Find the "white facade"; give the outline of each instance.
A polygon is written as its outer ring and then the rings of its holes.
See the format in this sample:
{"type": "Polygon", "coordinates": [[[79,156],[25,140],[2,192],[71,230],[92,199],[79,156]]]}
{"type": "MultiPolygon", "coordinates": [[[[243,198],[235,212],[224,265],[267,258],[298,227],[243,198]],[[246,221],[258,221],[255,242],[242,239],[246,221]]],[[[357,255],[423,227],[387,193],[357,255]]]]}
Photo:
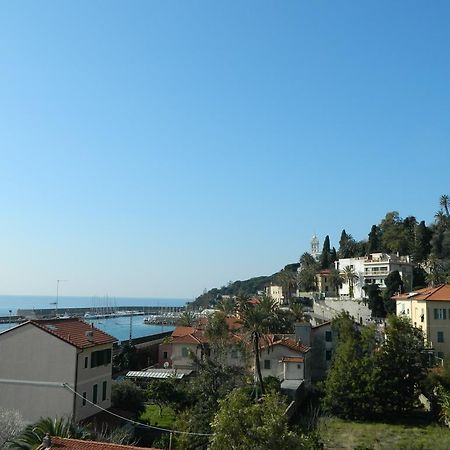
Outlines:
{"type": "Polygon", "coordinates": [[[273,285],[269,285],[271,286],[266,286],[265,290],[265,294],[273,300],[279,305],[282,305],[284,301],[283,290],[281,286],[273,285]]]}
{"type": "MultiPolygon", "coordinates": [[[[368,284],[378,284],[381,290],[386,287],[384,281],[391,271],[399,271],[401,277],[406,291],[412,289],[413,277],[413,266],[410,261],[410,257],[400,257],[396,255],[390,255],[382,253],[374,253],[364,257],[348,258],[342,258],[335,262],[335,268],[343,275],[345,267],[351,267],[357,276],[354,282],[353,293],[353,298],[364,298],[365,294],[363,287],[368,284]]],[[[340,297],[350,297],[350,285],[345,278],[339,290],[340,297]]]]}
{"type": "Polygon", "coordinates": [[[106,344],[82,350],[30,323],[26,323],[0,334],[0,406],[10,410],[18,410],[27,422],[34,422],[43,417],[72,417],[78,421],[99,412],[97,408],[84,401],[64,386],[64,383],[81,395],[86,392],[86,398],[104,408],[110,408],[112,371],[111,359],[108,364],[91,368],[92,352],[102,350],[112,351],[112,344],[106,344]]]}

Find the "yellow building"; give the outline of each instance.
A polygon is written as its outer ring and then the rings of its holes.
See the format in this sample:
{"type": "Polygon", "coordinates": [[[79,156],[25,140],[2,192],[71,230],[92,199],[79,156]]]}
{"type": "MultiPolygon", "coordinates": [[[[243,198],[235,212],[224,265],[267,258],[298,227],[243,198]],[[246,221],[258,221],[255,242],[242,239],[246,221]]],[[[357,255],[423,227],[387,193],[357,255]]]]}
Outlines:
{"type": "Polygon", "coordinates": [[[422,329],[430,347],[433,348],[437,356],[441,358],[450,358],[450,285],[445,284],[435,287],[429,287],[392,297],[396,302],[396,315],[409,317],[414,326],[422,329]]]}

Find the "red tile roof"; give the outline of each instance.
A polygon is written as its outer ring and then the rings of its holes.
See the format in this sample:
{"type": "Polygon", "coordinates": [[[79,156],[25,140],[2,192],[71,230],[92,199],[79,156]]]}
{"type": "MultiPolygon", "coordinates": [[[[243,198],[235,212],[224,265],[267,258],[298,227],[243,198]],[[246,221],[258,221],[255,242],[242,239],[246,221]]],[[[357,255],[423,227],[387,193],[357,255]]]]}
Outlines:
{"type": "Polygon", "coordinates": [[[110,344],[116,342],[116,338],[108,334],[77,318],[73,318],[69,319],[34,320],[32,320],[22,325],[31,324],[49,333],[80,349],[92,347],[105,344],[110,344]],[[92,331],[92,338],[88,340],[88,336],[92,331]]]}
{"type": "Polygon", "coordinates": [[[51,437],[52,443],[51,449],[81,450],[160,450],[160,449],[145,447],[139,447],[128,445],[123,445],[108,443],[92,441],[54,437],[51,437]]]}
{"type": "Polygon", "coordinates": [[[444,284],[434,287],[429,287],[417,290],[413,292],[398,295],[391,298],[397,300],[414,300],[437,301],[450,301],[450,284],[444,284]]]}
{"type": "MultiPolygon", "coordinates": [[[[308,352],[311,348],[307,346],[300,342],[296,342],[294,339],[288,338],[283,338],[278,340],[273,340],[270,345],[270,347],[277,345],[281,345],[286,347],[292,350],[297,352],[304,353],[308,352]]],[[[261,348],[265,348],[268,346],[263,344],[261,348]]]]}
{"type": "Polygon", "coordinates": [[[196,330],[195,329],[194,327],[182,326],[177,326],[173,331],[171,336],[174,337],[184,336],[192,333],[196,330]]]}

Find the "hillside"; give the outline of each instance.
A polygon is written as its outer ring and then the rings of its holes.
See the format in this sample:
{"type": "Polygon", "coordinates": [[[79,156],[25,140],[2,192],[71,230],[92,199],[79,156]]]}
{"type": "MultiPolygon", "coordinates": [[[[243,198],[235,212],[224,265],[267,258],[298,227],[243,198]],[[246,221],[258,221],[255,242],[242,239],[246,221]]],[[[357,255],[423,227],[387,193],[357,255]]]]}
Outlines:
{"type": "Polygon", "coordinates": [[[264,290],[264,287],[272,283],[276,283],[282,271],[296,271],[299,266],[299,263],[292,263],[285,266],[283,270],[267,276],[260,276],[241,281],[241,280],[236,281],[220,288],[213,288],[197,297],[190,305],[195,308],[203,308],[214,305],[219,300],[222,295],[228,295],[232,296],[243,295],[254,295],[259,291],[264,290]]]}

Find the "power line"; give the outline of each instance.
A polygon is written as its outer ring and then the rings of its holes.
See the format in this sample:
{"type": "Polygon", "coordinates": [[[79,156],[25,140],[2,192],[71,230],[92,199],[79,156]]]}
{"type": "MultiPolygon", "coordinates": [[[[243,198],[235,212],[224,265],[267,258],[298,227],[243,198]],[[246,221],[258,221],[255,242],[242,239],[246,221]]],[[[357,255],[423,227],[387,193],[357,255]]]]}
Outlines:
{"type": "Polygon", "coordinates": [[[154,429],[165,432],[182,434],[200,436],[214,436],[214,433],[199,433],[183,431],[169,429],[145,424],[126,418],[106,409],[92,402],[77,392],[73,389],[66,383],[62,383],[62,386],[72,392],[83,400],[102,411],[106,412],[106,413],[133,424],[137,426],[152,429],[154,429]]]}

